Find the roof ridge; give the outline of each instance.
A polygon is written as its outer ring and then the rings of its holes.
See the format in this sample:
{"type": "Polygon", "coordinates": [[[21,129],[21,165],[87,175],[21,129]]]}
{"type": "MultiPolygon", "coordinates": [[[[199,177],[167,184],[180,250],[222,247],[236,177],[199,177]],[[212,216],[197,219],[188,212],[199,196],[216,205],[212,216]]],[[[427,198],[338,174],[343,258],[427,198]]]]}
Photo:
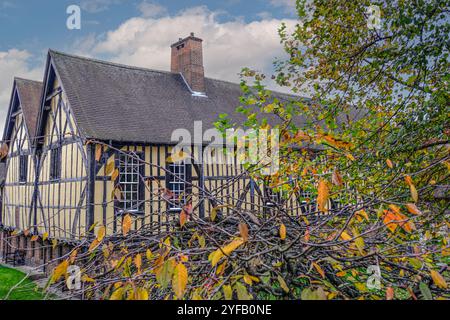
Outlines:
{"type": "Polygon", "coordinates": [[[14,79],[14,80],[18,80],[27,82],[31,82],[40,84],[44,84],[43,83],[42,81],[33,80],[20,77],[15,76],[14,79]]]}
{"type": "MultiPolygon", "coordinates": [[[[70,54],[52,49],[49,49],[49,53],[51,53],[81,60],[86,61],[92,62],[109,66],[112,66],[132,70],[148,72],[148,71],[171,75],[177,75],[179,74],[167,71],[154,69],[135,66],[128,65],[99,59],[70,54]]],[[[308,98],[293,94],[281,92],[276,90],[268,89],[273,93],[288,96],[295,98],[299,98],[308,99],[308,98]]],[[[205,76],[205,79],[240,86],[240,83],[236,82],[208,77],[205,76]]]]}
{"type": "Polygon", "coordinates": [[[161,73],[166,74],[177,74],[167,71],[134,66],[103,60],[87,57],[71,54],[51,49],[49,49],[49,53],[51,53],[77,59],[106,65],[139,71],[149,71],[161,73]]]}

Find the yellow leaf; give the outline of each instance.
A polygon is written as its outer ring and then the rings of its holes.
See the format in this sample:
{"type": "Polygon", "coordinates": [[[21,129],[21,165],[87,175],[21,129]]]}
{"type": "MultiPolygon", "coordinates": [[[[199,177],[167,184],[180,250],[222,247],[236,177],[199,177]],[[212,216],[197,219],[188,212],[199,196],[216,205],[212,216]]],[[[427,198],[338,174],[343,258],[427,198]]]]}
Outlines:
{"type": "Polygon", "coordinates": [[[151,250],[149,249],[147,249],[146,254],[147,261],[148,259],[149,261],[153,259],[153,254],[151,250]]]}
{"type": "Polygon", "coordinates": [[[361,210],[360,210],[355,213],[358,219],[358,217],[364,217],[368,222],[369,220],[369,218],[367,212],[363,209],[361,210]]]}
{"type": "Polygon", "coordinates": [[[355,161],[355,159],[353,155],[349,153],[347,153],[346,156],[349,160],[354,161],[355,161]]]}
{"type": "Polygon", "coordinates": [[[114,198],[120,201],[122,198],[122,193],[120,189],[121,188],[116,187],[114,190],[113,194],[114,198]]]}
{"type": "Polygon", "coordinates": [[[84,283],[85,282],[95,283],[95,280],[87,275],[85,274],[84,274],[81,279],[84,283]]]}
{"type": "Polygon", "coordinates": [[[210,254],[208,258],[211,263],[213,267],[217,264],[224,255],[228,256],[235,250],[244,243],[244,239],[240,237],[235,239],[230,243],[224,247],[219,249],[218,249],[210,254]]]}
{"type": "Polygon", "coordinates": [[[91,252],[93,251],[99,246],[100,242],[96,239],[95,238],[89,247],[88,251],[91,252]]]}
{"type": "Polygon", "coordinates": [[[210,216],[211,221],[215,221],[215,218],[216,220],[218,210],[224,209],[227,208],[231,208],[231,206],[229,205],[223,205],[219,206],[212,208],[210,216]]]}
{"type": "Polygon", "coordinates": [[[144,288],[138,288],[135,293],[135,296],[136,300],[143,301],[149,300],[149,295],[148,291],[144,288]]]}
{"type": "Polygon", "coordinates": [[[43,241],[46,241],[47,240],[49,235],[48,232],[45,232],[42,236],[43,241]]]}
{"type": "Polygon", "coordinates": [[[111,180],[114,184],[117,179],[119,175],[119,170],[117,169],[115,169],[112,174],[111,176],[111,180]]]}
{"type": "Polygon", "coordinates": [[[116,289],[113,293],[110,298],[110,300],[122,300],[123,298],[124,290],[121,286],[120,288],[116,289]]]}
{"type": "Polygon", "coordinates": [[[321,277],[325,279],[325,273],[321,267],[317,263],[313,262],[312,263],[312,264],[317,271],[321,276],[321,277]]]}
{"type": "Polygon", "coordinates": [[[249,285],[251,286],[253,283],[252,279],[251,278],[248,274],[245,274],[243,277],[244,282],[249,285]]]}
{"type": "Polygon", "coordinates": [[[188,278],[188,272],[184,264],[180,263],[176,266],[176,267],[174,271],[172,282],[173,289],[178,299],[182,299],[184,295],[184,293],[186,289],[188,278]]]}
{"type": "Polygon", "coordinates": [[[132,219],[130,215],[128,214],[125,216],[124,217],[122,223],[122,233],[125,237],[128,234],[131,229],[132,221],[132,219]]]}
{"type": "Polygon", "coordinates": [[[239,229],[241,237],[242,237],[245,243],[246,241],[247,243],[248,239],[249,232],[247,224],[243,223],[240,223],[239,225],[239,229]]]}
{"type": "Polygon", "coordinates": [[[59,242],[55,239],[53,239],[52,242],[52,248],[55,249],[57,247],[58,243],[59,242]]]}
{"type": "Polygon", "coordinates": [[[69,261],[65,260],[59,264],[54,270],[51,278],[51,282],[54,283],[67,273],[67,269],[69,265],[69,261]]]}
{"type": "Polygon", "coordinates": [[[72,265],[74,263],[78,253],[78,250],[73,250],[70,255],[69,257],[69,261],[72,265]]]}
{"type": "Polygon", "coordinates": [[[410,190],[411,196],[414,202],[417,202],[418,200],[418,194],[417,190],[413,184],[410,184],[410,190]]]}
{"type": "Polygon", "coordinates": [[[34,242],[38,240],[39,238],[39,236],[37,235],[35,235],[31,237],[31,241],[34,242]]]}
{"type": "Polygon", "coordinates": [[[359,237],[355,239],[355,244],[360,253],[363,254],[363,250],[365,246],[365,243],[363,237],[359,237]]]}
{"type": "Polygon", "coordinates": [[[220,276],[221,275],[222,275],[225,270],[226,264],[227,266],[227,261],[225,261],[217,267],[216,274],[220,276]]]}
{"type": "Polygon", "coordinates": [[[447,289],[448,286],[445,279],[444,278],[440,273],[434,270],[431,270],[431,276],[435,285],[443,289],[447,289]]]}
{"type": "Polygon", "coordinates": [[[105,175],[107,176],[111,174],[114,170],[115,166],[114,160],[110,160],[107,164],[105,168],[105,175]]]}
{"type": "Polygon", "coordinates": [[[392,169],[393,169],[394,166],[392,161],[390,159],[386,159],[386,163],[389,168],[392,169]]]}
{"type": "Polygon", "coordinates": [[[280,286],[286,293],[290,293],[288,292],[290,291],[284,279],[279,275],[278,274],[277,279],[280,284],[280,286]]]}
{"type": "Polygon", "coordinates": [[[142,264],[142,258],[141,254],[137,254],[134,259],[134,262],[137,268],[139,273],[140,273],[141,268],[142,264]]]}
{"type": "Polygon", "coordinates": [[[281,241],[282,240],[285,240],[286,238],[286,226],[283,224],[281,224],[279,232],[280,236],[281,241]]]}
{"type": "Polygon", "coordinates": [[[184,152],[181,150],[180,149],[177,153],[173,154],[166,159],[167,162],[170,163],[175,163],[180,162],[191,156],[188,153],[184,152]]]}
{"type": "Polygon", "coordinates": [[[321,179],[319,182],[318,191],[317,202],[319,211],[323,212],[327,212],[328,210],[327,208],[329,196],[329,190],[327,182],[325,180],[321,179]]]}
{"type": "Polygon", "coordinates": [[[352,239],[352,237],[345,231],[343,231],[341,235],[341,237],[344,241],[348,241],[352,239]]]}
{"type": "Polygon", "coordinates": [[[104,226],[100,226],[98,229],[97,234],[97,240],[98,242],[102,242],[103,238],[104,239],[106,232],[106,228],[104,226]]]}
{"type": "Polygon", "coordinates": [[[229,285],[225,285],[223,286],[224,298],[226,300],[232,300],[232,296],[233,292],[232,287],[229,285]]]}
{"type": "Polygon", "coordinates": [[[421,213],[421,212],[417,207],[416,205],[412,203],[408,203],[407,205],[406,203],[406,207],[409,212],[416,215],[420,215],[421,213]]]}

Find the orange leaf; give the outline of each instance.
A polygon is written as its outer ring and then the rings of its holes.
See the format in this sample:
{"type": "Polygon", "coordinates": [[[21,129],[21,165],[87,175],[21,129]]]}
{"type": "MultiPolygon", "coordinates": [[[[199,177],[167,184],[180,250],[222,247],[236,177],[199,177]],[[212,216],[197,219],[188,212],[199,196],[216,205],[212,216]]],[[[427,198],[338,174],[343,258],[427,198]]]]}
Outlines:
{"type": "Polygon", "coordinates": [[[328,211],[327,207],[329,196],[329,190],[327,182],[325,180],[321,179],[319,182],[317,199],[318,207],[319,211],[323,212],[327,212],[328,211]]]}
{"type": "Polygon", "coordinates": [[[308,242],[310,239],[310,235],[309,228],[307,228],[305,232],[304,238],[305,242],[308,242]]]}
{"type": "Polygon", "coordinates": [[[102,155],[102,151],[103,147],[101,145],[97,144],[96,146],[96,150],[95,159],[98,163],[100,160],[102,155]]]}
{"type": "Polygon", "coordinates": [[[323,270],[317,263],[313,262],[312,263],[312,264],[317,271],[321,276],[323,278],[325,278],[325,272],[323,270]]]}
{"type": "Polygon", "coordinates": [[[408,203],[407,205],[406,203],[406,207],[410,213],[417,215],[420,215],[421,213],[422,212],[418,209],[416,205],[412,203],[408,203]]]}
{"type": "Polygon", "coordinates": [[[96,239],[95,238],[89,247],[88,251],[91,252],[93,251],[99,246],[100,242],[96,239]]]}
{"type": "Polygon", "coordinates": [[[386,159],[386,163],[389,168],[392,169],[393,169],[394,166],[392,161],[390,159],[386,159]]]}
{"type": "Polygon", "coordinates": [[[393,300],[394,296],[394,289],[391,287],[387,287],[386,292],[386,300],[393,300]]]}
{"type": "Polygon", "coordinates": [[[412,185],[413,183],[412,178],[408,175],[405,176],[405,181],[408,185],[412,185]]]}
{"type": "Polygon", "coordinates": [[[129,232],[131,229],[132,219],[130,215],[128,214],[123,218],[122,227],[122,232],[125,237],[129,232]]]}
{"type": "Polygon", "coordinates": [[[239,230],[240,234],[244,241],[245,242],[249,241],[248,240],[249,232],[247,224],[243,223],[240,223],[239,226],[239,230]]]}
{"type": "Polygon", "coordinates": [[[394,213],[399,214],[400,212],[400,208],[397,206],[393,204],[392,204],[390,205],[389,206],[389,207],[394,213]]]}
{"type": "Polygon", "coordinates": [[[185,224],[187,220],[188,216],[184,210],[182,210],[180,214],[180,225],[182,228],[185,224]]]}

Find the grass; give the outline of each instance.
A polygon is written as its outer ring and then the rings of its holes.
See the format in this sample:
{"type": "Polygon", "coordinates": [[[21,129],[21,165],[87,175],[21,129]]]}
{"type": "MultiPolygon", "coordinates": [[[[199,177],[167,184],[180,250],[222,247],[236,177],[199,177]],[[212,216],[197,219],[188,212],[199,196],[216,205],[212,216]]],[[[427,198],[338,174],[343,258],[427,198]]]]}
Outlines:
{"type": "Polygon", "coordinates": [[[22,282],[21,282],[25,276],[27,275],[17,270],[5,267],[0,265],[0,300],[4,300],[8,294],[11,288],[20,282],[20,285],[12,291],[7,300],[43,300],[44,295],[38,288],[35,283],[28,279],[26,279],[22,282]]]}

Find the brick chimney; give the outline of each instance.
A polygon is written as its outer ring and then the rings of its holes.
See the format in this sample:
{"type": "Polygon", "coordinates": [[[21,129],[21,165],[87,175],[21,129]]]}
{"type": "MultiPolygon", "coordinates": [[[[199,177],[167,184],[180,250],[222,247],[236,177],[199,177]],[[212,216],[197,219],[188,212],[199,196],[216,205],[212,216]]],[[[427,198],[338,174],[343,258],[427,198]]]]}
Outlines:
{"type": "Polygon", "coordinates": [[[171,72],[177,73],[181,73],[189,86],[193,93],[205,93],[204,69],[203,64],[202,39],[195,37],[194,33],[191,33],[187,38],[183,39],[180,38],[178,42],[174,43],[171,47],[172,51],[171,56],[171,72]]]}

